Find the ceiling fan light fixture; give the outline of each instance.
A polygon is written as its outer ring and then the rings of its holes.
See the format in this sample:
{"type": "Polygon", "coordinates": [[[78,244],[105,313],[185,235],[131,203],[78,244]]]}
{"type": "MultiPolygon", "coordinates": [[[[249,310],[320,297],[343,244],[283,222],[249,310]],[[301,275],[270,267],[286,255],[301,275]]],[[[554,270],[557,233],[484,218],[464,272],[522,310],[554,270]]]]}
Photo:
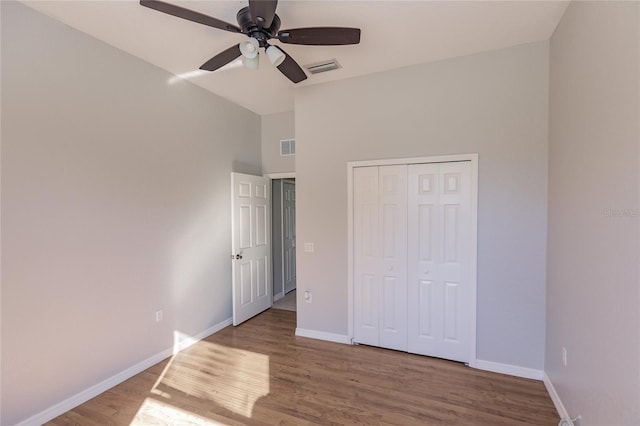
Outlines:
{"type": "Polygon", "coordinates": [[[223,67],[242,56],[246,67],[258,68],[257,56],[260,48],[265,48],[268,59],[285,77],[295,84],[307,79],[305,72],[295,60],[280,48],[268,45],[269,40],[275,39],[284,44],[327,46],[354,45],[360,43],[361,32],[360,28],[338,27],[316,27],[294,28],[280,31],[281,21],[276,11],[278,4],[278,0],[248,0],[248,5],[240,9],[236,15],[237,26],[217,18],[170,3],[160,0],[139,0],[141,5],[147,8],[193,22],[217,29],[248,36],[249,38],[217,54],[201,65],[200,69],[208,71],[214,71],[223,67]]]}
{"type": "Polygon", "coordinates": [[[243,65],[247,68],[252,69],[258,69],[259,67],[259,57],[257,54],[256,56],[252,58],[248,58],[243,56],[242,61],[243,65]]]}
{"type": "Polygon", "coordinates": [[[256,58],[258,54],[259,44],[258,40],[252,37],[250,37],[240,43],[240,50],[242,54],[245,58],[250,59],[256,58]]]}
{"type": "Polygon", "coordinates": [[[269,45],[266,49],[266,53],[268,58],[270,62],[274,67],[278,67],[285,60],[286,56],[277,46],[269,45]]]}

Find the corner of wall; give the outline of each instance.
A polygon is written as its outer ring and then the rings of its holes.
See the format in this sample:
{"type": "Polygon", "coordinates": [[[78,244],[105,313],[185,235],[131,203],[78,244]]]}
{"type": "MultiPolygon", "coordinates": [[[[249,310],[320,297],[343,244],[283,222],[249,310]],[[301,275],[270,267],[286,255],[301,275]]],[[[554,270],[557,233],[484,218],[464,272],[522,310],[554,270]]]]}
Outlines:
{"type": "Polygon", "coordinates": [[[561,419],[565,419],[570,417],[553,384],[546,372],[543,372],[543,382],[557,411],[561,419]]]}

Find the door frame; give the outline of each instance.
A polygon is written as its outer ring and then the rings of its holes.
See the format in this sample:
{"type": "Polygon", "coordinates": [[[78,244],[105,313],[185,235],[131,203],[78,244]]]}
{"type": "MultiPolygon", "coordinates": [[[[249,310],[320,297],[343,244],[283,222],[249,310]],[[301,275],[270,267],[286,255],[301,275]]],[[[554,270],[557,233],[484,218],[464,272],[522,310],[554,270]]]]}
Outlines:
{"type": "MultiPolygon", "coordinates": [[[[270,185],[273,186],[273,180],[282,179],[296,179],[296,172],[282,172],[280,173],[273,173],[263,174],[263,176],[270,179],[270,185]]],[[[273,254],[271,258],[272,274],[272,298],[274,302],[280,299],[275,299],[275,295],[274,288],[275,282],[273,279],[273,265],[274,257],[273,254]]],[[[272,208],[272,200],[271,200],[269,208],[272,208]]],[[[274,237],[272,233],[272,241],[274,237]]],[[[272,230],[273,232],[273,223],[272,225],[272,230]]],[[[283,269],[282,265],[280,269],[283,269]]],[[[281,272],[284,274],[284,271],[281,272]]],[[[283,296],[287,294],[283,294],[283,296]]],[[[282,238],[282,236],[279,237],[282,238]]],[[[283,290],[284,293],[284,287],[283,290]]]]}
{"type": "Polygon", "coordinates": [[[353,200],[353,169],[358,167],[377,166],[422,164],[429,163],[441,163],[470,161],[471,165],[471,257],[470,272],[471,280],[470,284],[470,317],[469,366],[476,368],[477,294],[477,224],[478,202],[478,153],[408,158],[355,161],[347,162],[348,202],[348,303],[348,339],[353,342],[354,335],[354,238],[353,234],[354,230],[353,215],[354,211],[353,200]]]}

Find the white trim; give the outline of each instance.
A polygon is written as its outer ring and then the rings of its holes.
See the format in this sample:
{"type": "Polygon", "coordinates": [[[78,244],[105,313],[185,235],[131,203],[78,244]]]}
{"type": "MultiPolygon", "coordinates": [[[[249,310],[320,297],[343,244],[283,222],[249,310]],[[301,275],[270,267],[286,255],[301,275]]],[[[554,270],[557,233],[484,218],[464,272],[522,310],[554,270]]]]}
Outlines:
{"type": "Polygon", "coordinates": [[[468,366],[476,368],[477,322],[477,236],[478,224],[477,220],[478,210],[478,153],[450,155],[395,159],[387,159],[347,162],[348,204],[348,259],[348,339],[352,339],[354,335],[353,328],[353,302],[353,293],[354,289],[353,276],[354,261],[353,256],[354,245],[353,236],[353,169],[357,167],[395,165],[401,165],[435,163],[469,161],[471,162],[471,253],[471,262],[470,267],[471,271],[470,318],[469,355],[468,366]]]}
{"type": "Polygon", "coordinates": [[[344,344],[352,344],[351,340],[349,336],[338,334],[313,330],[306,329],[296,328],[295,335],[297,336],[310,338],[332,342],[344,344]]]}
{"type": "Polygon", "coordinates": [[[232,318],[229,318],[213,326],[194,336],[189,336],[175,343],[174,346],[173,355],[174,355],[183,350],[203,339],[215,333],[232,324],[232,318]]]}
{"type": "Polygon", "coordinates": [[[543,377],[543,382],[558,413],[561,419],[570,419],[569,414],[561,400],[556,390],[555,389],[551,380],[548,376],[546,372],[544,372],[543,377]]]}
{"type": "Polygon", "coordinates": [[[16,426],[31,426],[37,424],[43,424],[97,396],[147,369],[182,350],[232,324],[232,318],[228,318],[196,335],[187,337],[180,341],[175,343],[173,347],[164,350],[120,372],[113,376],[102,381],[42,411],[15,425],[16,426]]]}
{"type": "Polygon", "coordinates": [[[538,380],[543,380],[544,371],[529,368],[483,360],[477,359],[475,365],[476,369],[509,375],[524,378],[538,380]]]}
{"type": "Polygon", "coordinates": [[[354,212],[353,199],[353,169],[356,165],[351,162],[347,163],[348,207],[347,213],[348,219],[348,230],[347,234],[348,240],[348,255],[347,260],[348,264],[347,268],[348,278],[347,298],[348,316],[348,336],[352,342],[353,341],[354,333],[354,282],[353,278],[354,270],[354,241],[353,237],[354,229],[353,210],[354,212]]]}
{"type": "Polygon", "coordinates": [[[280,172],[278,173],[271,173],[263,174],[264,177],[267,177],[273,180],[278,179],[296,178],[296,173],[294,172],[280,172]]]}
{"type": "Polygon", "coordinates": [[[468,365],[474,369],[476,366],[477,354],[476,350],[477,342],[477,259],[478,211],[478,154],[470,154],[471,168],[471,239],[470,246],[471,254],[470,259],[471,281],[470,308],[470,343],[468,365]]]}
{"type": "Polygon", "coordinates": [[[470,154],[462,154],[424,157],[415,157],[395,159],[382,159],[376,160],[354,161],[347,163],[348,168],[374,166],[397,165],[423,164],[428,163],[458,162],[461,161],[477,161],[478,157],[478,153],[472,153],[470,154]]]}
{"type": "MultiPolygon", "coordinates": [[[[281,297],[283,298],[285,295],[285,282],[284,278],[285,276],[284,253],[284,213],[283,204],[284,190],[283,179],[279,179],[279,191],[280,195],[279,200],[280,202],[278,207],[280,227],[279,239],[280,241],[280,251],[279,255],[280,261],[279,267],[280,271],[280,281],[282,292],[278,294],[281,295],[278,299],[276,299],[274,295],[274,302],[281,297]]],[[[273,264],[274,260],[272,252],[272,270],[275,270],[273,264]]],[[[271,206],[272,212],[274,207],[273,200],[273,195],[272,200],[271,206]]],[[[273,180],[275,179],[271,179],[272,183],[272,190],[274,185],[273,180]]],[[[275,289],[275,279],[272,285],[275,289]]],[[[273,232],[273,221],[272,223],[272,234],[273,232]]],[[[274,240],[272,236],[272,245],[274,240]]]]}

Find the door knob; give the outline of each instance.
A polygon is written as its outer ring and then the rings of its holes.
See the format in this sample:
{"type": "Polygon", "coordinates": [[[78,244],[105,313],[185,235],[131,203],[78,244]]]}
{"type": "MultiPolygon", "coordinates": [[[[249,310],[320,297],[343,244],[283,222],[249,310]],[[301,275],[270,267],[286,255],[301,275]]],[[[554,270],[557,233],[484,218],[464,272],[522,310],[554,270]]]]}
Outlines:
{"type": "Polygon", "coordinates": [[[242,254],[236,254],[235,257],[235,259],[241,259],[243,258],[242,254]]]}

